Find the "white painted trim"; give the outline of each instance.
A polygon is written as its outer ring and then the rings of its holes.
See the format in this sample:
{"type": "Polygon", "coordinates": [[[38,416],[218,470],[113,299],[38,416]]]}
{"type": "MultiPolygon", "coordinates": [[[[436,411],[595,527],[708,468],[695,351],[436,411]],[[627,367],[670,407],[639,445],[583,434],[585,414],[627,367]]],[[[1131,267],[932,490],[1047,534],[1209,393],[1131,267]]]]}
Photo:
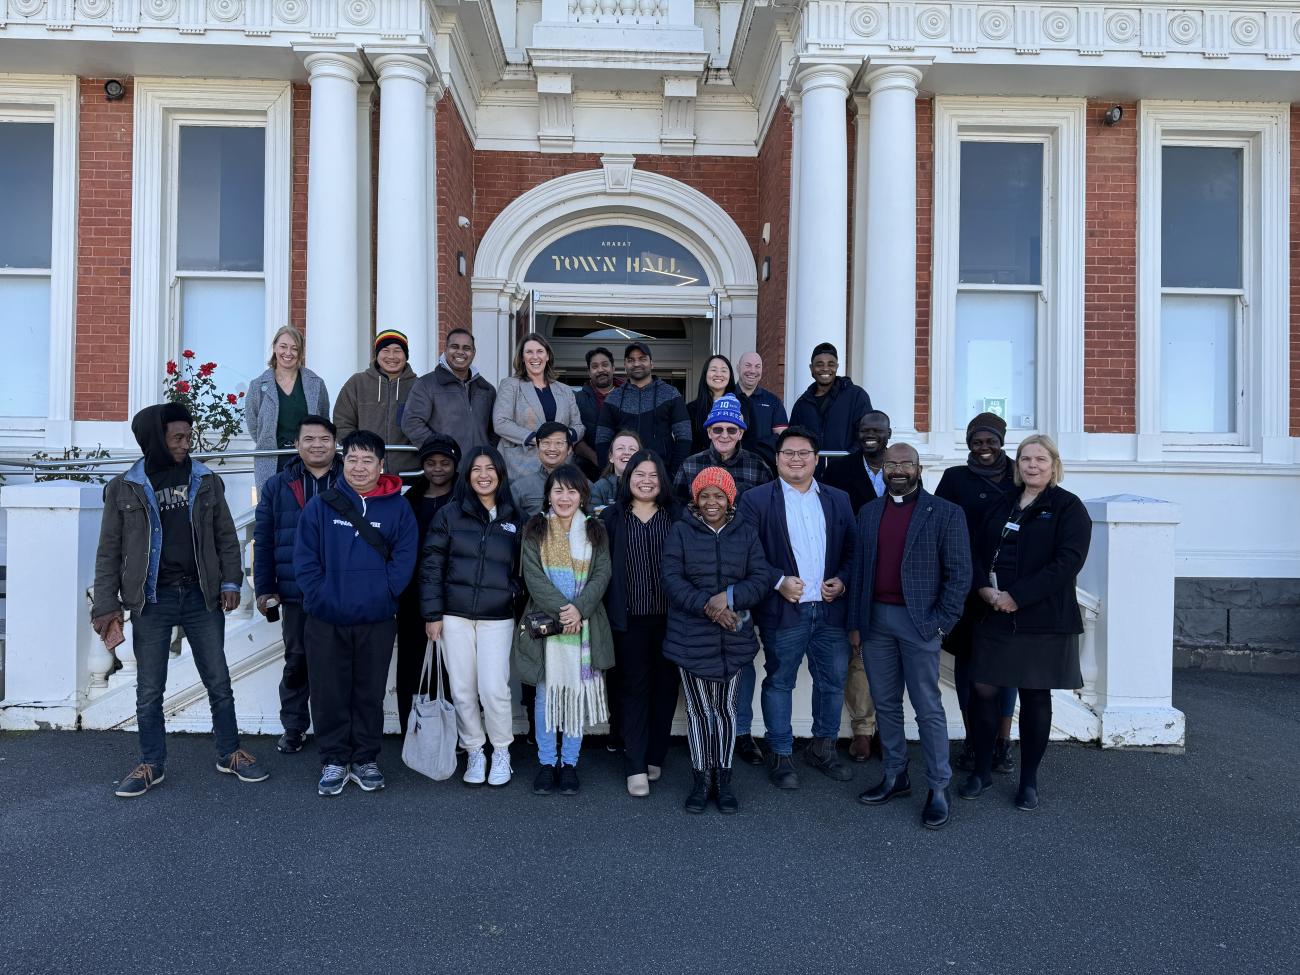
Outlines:
{"type": "Polygon", "coordinates": [[[175,209],[170,160],[176,149],[171,134],[176,119],[264,123],[266,156],[264,266],[266,304],[265,345],[275,330],[288,321],[290,282],[289,272],[291,225],[291,87],[287,82],[136,78],[133,153],[132,236],[129,414],[157,400],[165,362],[170,353],[169,281],[175,209]]]}
{"type": "MultiPolygon", "coordinates": [[[[48,412],[38,434],[50,447],[68,445],[74,401],[77,265],[78,168],[78,83],[76,77],[11,75],[0,74],[0,114],[20,113],[37,121],[49,120],[53,125],[53,162],[50,277],[50,330],[48,412]]],[[[31,418],[0,419],[0,437],[12,433],[25,444],[31,442],[31,418]]]]}
{"type": "Polygon", "coordinates": [[[1289,461],[1289,186],[1290,106],[1284,103],[1173,102],[1146,100],[1139,104],[1138,245],[1138,403],[1138,460],[1169,458],[1190,444],[1207,451],[1239,452],[1245,446],[1266,462],[1289,461]],[[1243,147],[1245,228],[1243,243],[1245,301],[1241,309],[1239,378],[1244,389],[1236,435],[1169,435],[1162,432],[1160,415],[1161,349],[1161,149],[1167,142],[1216,144],[1225,140],[1243,147]]]}
{"type": "Polygon", "coordinates": [[[372,222],[374,217],[371,197],[372,179],[371,125],[377,85],[371,82],[364,82],[358,85],[357,96],[357,236],[357,296],[356,363],[370,362],[372,339],[372,295],[373,291],[372,266],[372,222]]]}
{"type": "Polygon", "coordinates": [[[1012,138],[1040,137],[1044,143],[1045,224],[1042,286],[1047,305],[1039,328],[1037,429],[1051,431],[1066,456],[1076,456],[1081,448],[1083,405],[1085,190],[1085,132],[1086,100],[1079,98],[937,97],[935,103],[934,206],[932,251],[930,439],[946,451],[949,442],[962,442],[965,428],[952,421],[959,247],[960,145],[963,133],[1012,138]]]}
{"type": "Polygon", "coordinates": [[[802,116],[800,94],[793,92],[786,96],[791,113],[791,167],[789,191],[789,212],[787,254],[787,281],[786,312],[782,326],[784,330],[784,347],[783,354],[784,376],[782,400],[792,408],[811,376],[795,360],[795,329],[791,327],[795,307],[798,273],[797,255],[799,216],[799,184],[801,176],[801,156],[800,147],[802,116]]]}

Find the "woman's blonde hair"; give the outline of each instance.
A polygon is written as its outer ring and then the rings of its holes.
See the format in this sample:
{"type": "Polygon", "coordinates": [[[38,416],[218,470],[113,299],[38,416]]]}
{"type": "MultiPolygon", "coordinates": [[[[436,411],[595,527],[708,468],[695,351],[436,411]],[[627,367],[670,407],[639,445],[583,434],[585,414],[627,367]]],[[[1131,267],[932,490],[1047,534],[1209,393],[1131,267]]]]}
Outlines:
{"type": "Polygon", "coordinates": [[[306,355],[304,334],[293,325],[284,325],[277,330],[270,343],[271,353],[268,359],[268,366],[274,369],[276,362],[274,348],[280,337],[288,335],[295,343],[298,350],[298,361],[297,365],[299,369],[304,368],[306,355]]]}
{"type": "Polygon", "coordinates": [[[1064,470],[1059,451],[1051,437],[1045,434],[1037,434],[1027,437],[1018,444],[1016,455],[1016,463],[1013,468],[1014,483],[1018,486],[1023,485],[1018,463],[1024,448],[1031,445],[1039,445],[1048,453],[1052,463],[1052,471],[1049,485],[1059,484],[1064,478],[1064,470]]]}

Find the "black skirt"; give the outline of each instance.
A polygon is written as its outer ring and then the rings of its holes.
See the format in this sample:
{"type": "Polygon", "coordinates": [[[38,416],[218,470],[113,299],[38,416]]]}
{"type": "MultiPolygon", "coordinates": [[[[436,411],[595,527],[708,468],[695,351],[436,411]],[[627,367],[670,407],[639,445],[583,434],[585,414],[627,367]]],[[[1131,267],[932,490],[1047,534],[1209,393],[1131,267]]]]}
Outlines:
{"type": "Polygon", "coordinates": [[[1019,633],[1001,626],[981,624],[974,627],[970,676],[972,681],[1002,687],[1014,687],[1030,689],[1077,689],[1083,686],[1079,658],[1078,636],[1074,634],[1047,634],[1019,633]]]}

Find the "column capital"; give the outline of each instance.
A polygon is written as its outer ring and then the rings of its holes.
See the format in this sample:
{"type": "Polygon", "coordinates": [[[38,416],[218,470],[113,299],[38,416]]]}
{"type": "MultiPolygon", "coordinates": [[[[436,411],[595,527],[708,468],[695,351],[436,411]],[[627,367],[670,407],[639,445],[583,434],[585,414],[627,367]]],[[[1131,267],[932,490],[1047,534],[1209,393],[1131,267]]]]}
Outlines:
{"type": "Polygon", "coordinates": [[[383,86],[386,81],[394,79],[408,80],[426,85],[435,72],[435,66],[432,55],[428,47],[420,45],[401,46],[387,47],[366,46],[365,52],[377,72],[379,84],[383,86]]]}
{"type": "Polygon", "coordinates": [[[847,99],[850,85],[861,66],[861,58],[853,58],[832,60],[820,59],[813,61],[797,59],[792,72],[792,86],[804,95],[819,88],[830,88],[840,91],[847,99]]]}
{"type": "Polygon", "coordinates": [[[863,87],[873,93],[883,90],[894,89],[910,89],[914,95],[926,68],[933,64],[933,58],[926,56],[909,57],[896,55],[869,59],[863,78],[863,87]]]}
{"type": "Polygon", "coordinates": [[[321,78],[334,78],[356,84],[362,73],[364,66],[355,46],[343,45],[294,44],[294,50],[303,58],[303,62],[309,73],[309,81],[314,82],[321,78]]]}

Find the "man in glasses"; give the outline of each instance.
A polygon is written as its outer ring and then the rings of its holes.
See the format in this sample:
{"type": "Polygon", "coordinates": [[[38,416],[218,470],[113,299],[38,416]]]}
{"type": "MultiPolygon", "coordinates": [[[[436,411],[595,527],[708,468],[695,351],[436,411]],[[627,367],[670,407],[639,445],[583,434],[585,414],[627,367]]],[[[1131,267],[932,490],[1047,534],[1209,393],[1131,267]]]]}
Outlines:
{"type": "Polygon", "coordinates": [[[723,467],[731,474],[736,488],[737,503],[747,490],[773,480],[770,468],[759,456],[741,447],[741,439],[747,428],[743,416],[741,404],[735,395],[728,393],[716,399],[703,425],[710,444],[708,448],[688,457],[682,464],[674,478],[674,491],[683,506],[691,501],[691,486],[695,477],[705,468],[713,466],[723,467]]]}
{"type": "Polygon", "coordinates": [[[836,750],[849,652],[845,594],[851,571],[855,528],[848,496],[839,489],[816,482],[813,477],[818,461],[818,438],[806,428],[790,426],[778,436],[776,446],[778,480],[750,489],[739,502],[740,517],[748,518],[757,529],[767,560],[781,575],[772,592],[753,612],[763,637],[765,671],[761,699],[768,749],[769,778],[778,789],[798,789],[799,777],[793,766],[792,696],[801,663],[806,655],[813,678],[812,707],[812,741],[804,752],[805,761],[836,781],[848,781],[852,772],[838,759],[836,750]]]}
{"type": "Polygon", "coordinates": [[[921,485],[921,467],[916,449],[906,443],[888,447],[883,466],[887,495],[867,504],[858,514],[856,547],[848,598],[849,640],[861,652],[875,703],[883,753],[884,774],[879,784],[858,796],[865,805],[877,805],[911,793],[902,701],[905,686],[916,716],[930,790],[921,816],[924,827],[938,830],[949,821],[951,771],[946,717],[939,686],[941,640],[960,618],[970,582],[969,542],[962,508],[927,493],[921,485]]]}

